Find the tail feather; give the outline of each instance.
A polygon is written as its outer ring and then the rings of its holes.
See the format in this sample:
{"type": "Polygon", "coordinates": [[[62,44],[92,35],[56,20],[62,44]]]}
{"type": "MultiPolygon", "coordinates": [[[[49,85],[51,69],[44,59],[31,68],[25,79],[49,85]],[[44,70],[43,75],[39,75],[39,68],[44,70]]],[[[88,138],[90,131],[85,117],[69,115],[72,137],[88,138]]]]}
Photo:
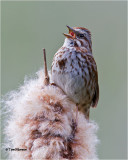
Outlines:
{"type": "Polygon", "coordinates": [[[89,120],[90,110],[90,105],[79,105],[78,108],[78,110],[84,114],[86,119],[89,120]]]}

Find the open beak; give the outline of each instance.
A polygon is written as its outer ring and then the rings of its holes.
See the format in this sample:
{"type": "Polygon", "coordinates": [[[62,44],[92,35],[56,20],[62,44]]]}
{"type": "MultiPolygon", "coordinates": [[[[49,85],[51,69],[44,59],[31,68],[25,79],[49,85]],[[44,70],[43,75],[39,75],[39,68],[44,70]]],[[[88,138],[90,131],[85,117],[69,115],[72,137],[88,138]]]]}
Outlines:
{"type": "Polygon", "coordinates": [[[69,33],[68,34],[64,33],[63,32],[64,36],[66,36],[68,38],[75,39],[76,37],[77,31],[76,31],[72,28],[68,26],[66,27],[69,29],[69,33]]]}
{"type": "Polygon", "coordinates": [[[73,36],[72,36],[69,34],[63,33],[65,37],[66,36],[68,38],[74,39],[73,36]]]}

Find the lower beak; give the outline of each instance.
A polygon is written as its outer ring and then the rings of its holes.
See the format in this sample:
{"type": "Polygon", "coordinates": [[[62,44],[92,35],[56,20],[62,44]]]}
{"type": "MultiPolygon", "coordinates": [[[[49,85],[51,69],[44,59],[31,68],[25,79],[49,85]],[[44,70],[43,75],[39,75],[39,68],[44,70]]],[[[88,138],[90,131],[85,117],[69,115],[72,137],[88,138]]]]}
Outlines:
{"type": "Polygon", "coordinates": [[[66,36],[68,38],[74,39],[74,37],[69,34],[63,33],[65,37],[66,36]]]}

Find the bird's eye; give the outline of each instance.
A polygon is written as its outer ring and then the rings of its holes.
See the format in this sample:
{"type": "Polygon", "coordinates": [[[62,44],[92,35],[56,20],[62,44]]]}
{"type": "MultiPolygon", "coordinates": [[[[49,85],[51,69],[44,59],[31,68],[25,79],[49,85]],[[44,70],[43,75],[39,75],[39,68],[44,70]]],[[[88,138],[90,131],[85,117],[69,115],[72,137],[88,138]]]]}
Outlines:
{"type": "Polygon", "coordinates": [[[80,38],[84,37],[84,34],[79,34],[79,37],[82,37],[80,38]]]}

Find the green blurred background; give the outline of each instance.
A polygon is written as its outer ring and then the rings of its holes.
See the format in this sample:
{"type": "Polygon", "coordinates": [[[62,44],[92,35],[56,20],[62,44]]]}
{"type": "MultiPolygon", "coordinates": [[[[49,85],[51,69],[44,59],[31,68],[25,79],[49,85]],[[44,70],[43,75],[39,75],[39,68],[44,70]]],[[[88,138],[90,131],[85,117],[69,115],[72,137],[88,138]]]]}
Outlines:
{"type": "Polygon", "coordinates": [[[101,2],[99,1],[95,2],[91,1],[89,2],[85,1],[77,2],[44,2],[39,1],[37,2],[2,2],[2,10],[1,15],[2,29],[1,31],[2,35],[1,40],[2,50],[2,95],[10,91],[18,88],[18,86],[23,84],[25,75],[31,76],[43,66],[43,59],[42,48],[46,48],[47,54],[48,68],[50,69],[53,57],[58,48],[62,46],[64,39],[63,32],[67,32],[66,25],[73,26],[80,26],[88,28],[92,32],[93,54],[97,63],[99,75],[100,99],[96,109],[91,109],[91,118],[97,122],[99,126],[98,136],[101,142],[98,146],[98,154],[100,159],[127,159],[127,129],[126,86],[126,67],[127,41],[126,36],[127,22],[126,9],[127,5],[126,2],[101,2]]]}

